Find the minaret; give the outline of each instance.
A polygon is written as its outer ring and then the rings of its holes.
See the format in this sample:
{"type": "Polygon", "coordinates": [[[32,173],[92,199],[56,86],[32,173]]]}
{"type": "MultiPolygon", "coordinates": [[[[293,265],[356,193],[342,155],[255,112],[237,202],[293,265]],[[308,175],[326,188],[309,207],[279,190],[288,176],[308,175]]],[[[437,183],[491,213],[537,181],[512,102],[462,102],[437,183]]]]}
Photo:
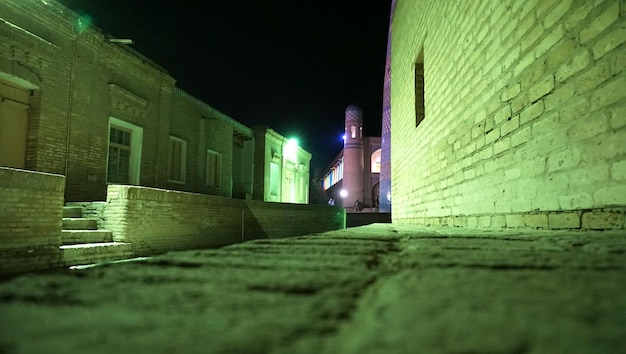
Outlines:
{"type": "Polygon", "coordinates": [[[348,193],[343,199],[343,207],[352,210],[357,199],[363,202],[364,198],[364,154],[362,129],[363,125],[362,112],[357,105],[351,105],[346,108],[345,115],[345,135],[343,155],[343,177],[342,188],[348,193]]]}

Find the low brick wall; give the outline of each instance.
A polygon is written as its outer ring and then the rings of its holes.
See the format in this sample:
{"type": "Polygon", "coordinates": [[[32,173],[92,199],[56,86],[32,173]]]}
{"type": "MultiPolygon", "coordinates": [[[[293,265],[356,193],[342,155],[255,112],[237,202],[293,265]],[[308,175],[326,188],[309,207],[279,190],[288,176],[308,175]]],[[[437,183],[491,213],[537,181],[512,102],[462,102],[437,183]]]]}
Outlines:
{"type": "Polygon", "coordinates": [[[605,208],[599,209],[537,212],[533,213],[526,213],[504,214],[456,216],[421,218],[393,219],[393,223],[404,224],[415,224],[429,226],[447,226],[477,228],[512,228],[561,229],[601,230],[620,229],[625,229],[626,209],[622,208],[605,208]]]}
{"type": "Polygon", "coordinates": [[[104,215],[103,227],[113,232],[114,241],[131,242],[134,256],[145,256],[169,251],[220,246],[252,239],[286,237],[345,228],[345,214],[341,209],[321,206],[271,203],[233,199],[207,195],[135,186],[117,185],[109,185],[104,215]]]}
{"type": "Polygon", "coordinates": [[[311,234],[346,228],[345,227],[346,214],[344,209],[338,206],[332,207],[325,205],[297,204],[281,203],[273,203],[251,200],[247,200],[245,203],[246,208],[244,212],[245,217],[244,234],[244,240],[263,238],[279,238],[311,234]]]}
{"type": "Polygon", "coordinates": [[[51,268],[59,265],[59,248],[61,240],[62,220],[65,181],[64,176],[0,167],[0,275],[4,275],[51,268]]]}

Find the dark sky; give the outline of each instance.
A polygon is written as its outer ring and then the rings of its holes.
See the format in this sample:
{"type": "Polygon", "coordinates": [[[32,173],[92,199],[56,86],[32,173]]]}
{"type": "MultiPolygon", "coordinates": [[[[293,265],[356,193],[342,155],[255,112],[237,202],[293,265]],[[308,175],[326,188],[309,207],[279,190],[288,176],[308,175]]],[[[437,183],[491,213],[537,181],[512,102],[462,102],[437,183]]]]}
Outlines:
{"type": "Polygon", "coordinates": [[[297,137],[303,147],[313,154],[312,168],[325,168],[342,148],[341,138],[345,108],[353,102],[362,108],[364,117],[364,135],[379,136],[381,128],[382,95],[390,0],[323,0],[301,1],[241,0],[169,1],[141,0],[60,0],[63,4],[76,11],[90,15],[94,25],[116,38],[129,38],[134,40],[133,48],[167,70],[177,81],[177,86],[245,125],[265,124],[286,137],[297,137]]]}

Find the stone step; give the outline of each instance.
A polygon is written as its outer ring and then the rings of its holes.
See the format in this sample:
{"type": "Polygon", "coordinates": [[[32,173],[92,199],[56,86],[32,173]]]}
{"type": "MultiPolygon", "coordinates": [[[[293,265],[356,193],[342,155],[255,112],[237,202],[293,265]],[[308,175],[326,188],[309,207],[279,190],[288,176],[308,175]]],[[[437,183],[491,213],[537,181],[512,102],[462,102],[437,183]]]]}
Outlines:
{"type": "Polygon", "coordinates": [[[90,243],[109,242],[113,242],[112,233],[107,230],[63,230],[62,233],[61,241],[63,245],[78,244],[90,243]]]}
{"type": "Polygon", "coordinates": [[[89,264],[100,263],[131,258],[132,255],[131,244],[119,242],[105,242],[101,243],[93,243],[69,245],[60,245],[61,261],[64,266],[84,265],[89,264]]]}
{"type": "Polygon", "coordinates": [[[82,209],[81,207],[73,206],[64,206],[63,209],[63,217],[66,218],[81,218],[82,216],[82,209]]]}
{"type": "Polygon", "coordinates": [[[62,221],[62,230],[97,230],[97,222],[95,219],[77,218],[66,218],[64,217],[62,221]]]}

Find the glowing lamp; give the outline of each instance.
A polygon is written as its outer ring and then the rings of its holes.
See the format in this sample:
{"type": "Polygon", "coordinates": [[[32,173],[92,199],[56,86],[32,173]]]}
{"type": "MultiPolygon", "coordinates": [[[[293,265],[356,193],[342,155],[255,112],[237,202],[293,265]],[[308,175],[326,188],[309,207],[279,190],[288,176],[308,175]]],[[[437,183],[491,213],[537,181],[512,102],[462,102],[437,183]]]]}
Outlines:
{"type": "Polygon", "coordinates": [[[283,153],[286,158],[293,161],[297,161],[298,143],[297,139],[291,138],[290,138],[285,145],[283,153]]]}
{"type": "Polygon", "coordinates": [[[348,196],[348,192],[344,189],[341,189],[339,193],[341,198],[344,198],[348,196]]]}

